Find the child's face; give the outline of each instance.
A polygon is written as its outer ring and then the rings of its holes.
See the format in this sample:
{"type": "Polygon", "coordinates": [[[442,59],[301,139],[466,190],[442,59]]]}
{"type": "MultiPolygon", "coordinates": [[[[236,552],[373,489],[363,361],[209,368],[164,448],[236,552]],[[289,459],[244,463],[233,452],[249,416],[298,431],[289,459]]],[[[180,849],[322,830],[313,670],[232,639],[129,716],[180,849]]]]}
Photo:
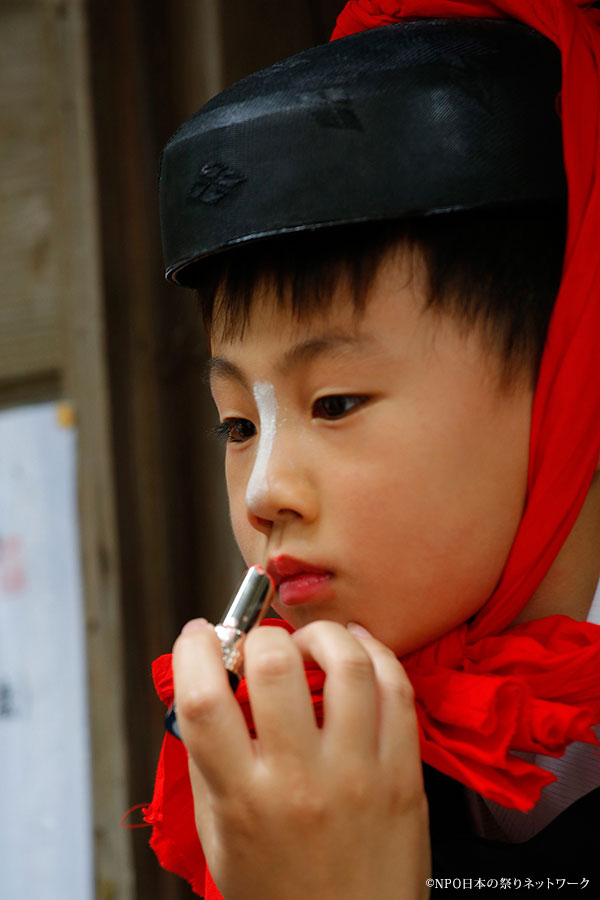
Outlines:
{"type": "Polygon", "coordinates": [[[453,319],[423,310],[424,291],[418,270],[411,281],[409,261],[401,253],[383,263],[363,314],[357,316],[342,286],[329,312],[299,323],[268,294],[256,300],[243,338],[226,340],[214,333],[211,384],[221,421],[229,420],[226,472],[233,528],[246,563],[269,563],[289,556],[324,571],[286,578],[273,606],[296,628],[317,618],[360,623],[400,655],[413,650],[467,619],[482,606],[498,582],[517,529],[525,501],[532,391],[526,381],[510,390],[498,386],[499,363],[475,331],[463,333],[453,319]]]}

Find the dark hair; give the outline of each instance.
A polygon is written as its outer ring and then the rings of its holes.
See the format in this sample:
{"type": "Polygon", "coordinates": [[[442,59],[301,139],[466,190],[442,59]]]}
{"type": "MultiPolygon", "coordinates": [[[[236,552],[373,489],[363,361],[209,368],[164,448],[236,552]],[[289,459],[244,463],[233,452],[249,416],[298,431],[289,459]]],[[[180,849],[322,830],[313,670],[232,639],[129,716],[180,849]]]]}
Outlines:
{"type": "Polygon", "coordinates": [[[230,250],[197,264],[195,283],[209,337],[217,318],[224,337],[242,336],[257,289],[267,284],[274,285],[279,304],[289,307],[298,320],[328,308],[340,279],[346,279],[356,312],[364,309],[370,287],[385,255],[402,244],[423,254],[428,278],[426,307],[451,316],[468,330],[477,326],[502,363],[502,373],[507,384],[524,372],[536,380],[551,314],[560,283],[566,230],[566,214],[563,208],[538,206],[533,208],[449,213],[396,221],[362,223],[283,235],[230,250]]]}

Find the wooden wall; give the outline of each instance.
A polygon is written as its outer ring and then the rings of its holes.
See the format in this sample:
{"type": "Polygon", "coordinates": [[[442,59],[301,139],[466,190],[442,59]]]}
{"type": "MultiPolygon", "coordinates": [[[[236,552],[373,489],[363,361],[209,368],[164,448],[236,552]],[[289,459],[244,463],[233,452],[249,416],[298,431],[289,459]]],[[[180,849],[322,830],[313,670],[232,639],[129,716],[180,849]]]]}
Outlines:
{"type": "Polygon", "coordinates": [[[33,2],[14,3],[3,6],[0,33],[0,121],[2,173],[0,191],[3,238],[0,242],[0,271],[2,275],[0,301],[0,384],[7,395],[9,384],[20,384],[22,394],[27,383],[55,382],[61,359],[60,273],[58,263],[58,242],[52,192],[55,161],[48,139],[52,133],[53,111],[46,102],[48,97],[47,73],[50,62],[45,47],[45,22],[33,2]]]}
{"type": "Polygon", "coordinates": [[[243,568],[229,531],[221,466],[221,450],[206,434],[214,419],[202,374],[205,351],[193,295],[164,283],[158,230],[156,176],[159,150],[177,125],[220,88],[260,67],[328,38],[342,0],[118,0],[2,0],[0,7],[0,158],[7,176],[0,184],[3,239],[0,243],[0,405],[61,396],[71,399],[77,412],[82,557],[84,562],[94,783],[94,811],[97,900],[173,900],[193,896],[185,884],[160,870],[148,846],[148,830],[124,831],[118,824],[129,805],[149,800],[162,733],[163,710],[153,691],[150,672],[151,659],[168,650],[184,621],[195,614],[217,615],[243,568]]]}
{"type": "Polygon", "coordinates": [[[74,405],[78,432],[78,466],[81,548],[84,570],[93,776],[94,832],[98,900],[133,900],[134,874],[129,835],[117,826],[129,798],[124,702],[125,685],[122,645],[122,602],[111,433],[103,304],[93,135],[91,125],[85,13],[79,0],[4,0],[0,8],[0,121],[2,172],[0,191],[2,238],[0,242],[0,404],[9,405],[65,397],[74,405]]]}

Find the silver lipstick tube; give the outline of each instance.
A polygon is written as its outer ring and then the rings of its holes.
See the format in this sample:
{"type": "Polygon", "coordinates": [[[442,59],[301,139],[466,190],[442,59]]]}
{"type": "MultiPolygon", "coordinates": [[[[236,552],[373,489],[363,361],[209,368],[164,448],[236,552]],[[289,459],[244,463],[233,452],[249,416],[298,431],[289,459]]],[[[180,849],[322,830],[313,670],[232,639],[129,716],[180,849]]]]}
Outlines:
{"type": "MultiPolygon", "coordinates": [[[[227,671],[232,689],[234,690],[243,674],[243,648],[246,636],[251,629],[259,624],[269,607],[274,591],[274,582],[261,566],[254,566],[249,568],[242,581],[219,621],[214,628],[221,642],[223,663],[227,671]]],[[[173,703],[166,714],[165,729],[181,740],[181,736],[176,718],[175,706],[173,703]]]]}
{"type": "Polygon", "coordinates": [[[239,677],[243,675],[243,647],[247,633],[262,620],[270,604],[274,588],[272,578],[259,566],[252,566],[247,572],[238,589],[215,628],[217,634],[221,642],[224,667],[231,673],[239,677]]]}

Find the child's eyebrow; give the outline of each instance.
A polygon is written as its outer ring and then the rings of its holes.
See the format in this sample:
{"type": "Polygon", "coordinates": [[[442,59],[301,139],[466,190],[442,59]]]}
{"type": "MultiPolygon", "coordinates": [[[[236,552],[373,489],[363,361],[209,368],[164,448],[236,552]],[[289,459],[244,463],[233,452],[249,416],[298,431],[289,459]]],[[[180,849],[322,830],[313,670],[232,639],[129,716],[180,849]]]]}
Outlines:
{"type": "MultiPolygon", "coordinates": [[[[332,332],[322,335],[316,336],[300,342],[287,349],[274,367],[280,374],[288,374],[300,365],[312,361],[317,357],[328,354],[341,354],[346,351],[359,349],[367,350],[375,344],[374,337],[367,335],[360,335],[343,332],[332,332]]],[[[237,381],[246,388],[251,388],[244,373],[236,364],[224,357],[216,356],[208,360],[206,367],[208,379],[223,378],[237,381]]]]}

